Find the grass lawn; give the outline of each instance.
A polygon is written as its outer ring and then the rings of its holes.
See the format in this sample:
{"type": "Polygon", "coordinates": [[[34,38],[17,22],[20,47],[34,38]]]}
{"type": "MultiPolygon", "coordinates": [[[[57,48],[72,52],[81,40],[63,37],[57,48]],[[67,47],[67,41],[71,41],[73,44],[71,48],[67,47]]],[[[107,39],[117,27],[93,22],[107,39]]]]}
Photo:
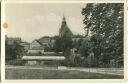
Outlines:
{"type": "Polygon", "coordinates": [[[35,70],[31,69],[6,69],[6,74],[5,72],[6,76],[5,75],[6,79],[123,79],[123,76],[113,75],[103,74],[93,73],[80,71],[72,70],[54,70],[38,69],[33,69],[35,70]]]}

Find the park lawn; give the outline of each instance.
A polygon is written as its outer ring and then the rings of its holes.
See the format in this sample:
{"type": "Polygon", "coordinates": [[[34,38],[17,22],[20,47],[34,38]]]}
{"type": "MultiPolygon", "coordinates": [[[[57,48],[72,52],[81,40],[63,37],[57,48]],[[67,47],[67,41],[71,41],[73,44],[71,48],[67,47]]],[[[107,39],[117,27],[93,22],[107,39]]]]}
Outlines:
{"type": "Polygon", "coordinates": [[[123,76],[115,75],[102,74],[96,73],[85,72],[81,71],[71,70],[54,70],[38,69],[6,69],[6,74],[5,72],[6,76],[5,75],[6,79],[123,79],[123,76]]]}

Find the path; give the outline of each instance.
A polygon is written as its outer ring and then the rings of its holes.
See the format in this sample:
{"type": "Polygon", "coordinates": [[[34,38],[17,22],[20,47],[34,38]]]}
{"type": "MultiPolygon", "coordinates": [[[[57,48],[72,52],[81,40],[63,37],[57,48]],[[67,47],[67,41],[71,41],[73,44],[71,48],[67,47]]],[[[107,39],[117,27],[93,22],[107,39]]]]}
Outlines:
{"type": "Polygon", "coordinates": [[[116,75],[122,75],[123,77],[123,68],[85,68],[71,67],[64,68],[50,67],[38,67],[24,66],[6,66],[6,69],[31,69],[35,70],[33,69],[46,70],[71,70],[82,71],[96,73],[109,74],[116,75]]]}

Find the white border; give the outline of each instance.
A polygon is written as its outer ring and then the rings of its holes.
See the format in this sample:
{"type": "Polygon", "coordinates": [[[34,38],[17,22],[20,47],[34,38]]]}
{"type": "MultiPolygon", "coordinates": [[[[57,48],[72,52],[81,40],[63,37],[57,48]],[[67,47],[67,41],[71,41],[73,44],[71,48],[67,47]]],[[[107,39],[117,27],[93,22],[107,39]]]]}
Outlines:
{"type": "Polygon", "coordinates": [[[4,7],[5,6],[4,2],[1,2],[1,81],[2,83],[5,79],[5,63],[4,65],[5,61],[5,28],[4,30],[2,25],[5,21],[5,17],[4,19],[5,16],[5,12],[4,7]]]}
{"type": "Polygon", "coordinates": [[[8,3],[126,3],[127,0],[3,0],[3,2],[8,3]]]}

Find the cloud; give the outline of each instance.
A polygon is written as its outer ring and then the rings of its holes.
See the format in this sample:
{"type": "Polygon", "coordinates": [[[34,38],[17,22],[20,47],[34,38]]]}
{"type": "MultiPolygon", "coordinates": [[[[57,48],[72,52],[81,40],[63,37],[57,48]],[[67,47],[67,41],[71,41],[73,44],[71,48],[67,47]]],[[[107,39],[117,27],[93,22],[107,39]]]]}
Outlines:
{"type": "Polygon", "coordinates": [[[53,21],[57,22],[61,20],[61,17],[56,15],[57,14],[51,13],[47,15],[46,18],[47,21],[53,21]]]}
{"type": "Polygon", "coordinates": [[[61,20],[60,22],[61,18],[61,17],[54,14],[55,13],[49,13],[51,14],[47,14],[46,16],[40,14],[36,15],[32,18],[29,17],[29,18],[22,19],[21,17],[20,21],[17,21],[17,19],[15,19],[16,23],[17,24],[13,27],[17,27],[19,28],[15,30],[18,32],[24,32],[22,33],[16,33],[15,31],[15,34],[21,35],[21,37],[25,40],[29,40],[30,42],[34,40],[35,39],[37,39],[43,36],[47,35],[51,36],[59,34],[58,33],[58,29],[59,31],[61,20]]]}
{"type": "Polygon", "coordinates": [[[44,15],[38,14],[31,18],[27,18],[26,17],[25,22],[29,23],[34,22],[38,23],[36,22],[40,23],[45,22],[43,23],[48,22],[46,23],[51,22],[59,22],[63,19],[62,18],[61,16],[57,16],[57,15],[53,13],[48,13],[50,14],[44,15]]]}

